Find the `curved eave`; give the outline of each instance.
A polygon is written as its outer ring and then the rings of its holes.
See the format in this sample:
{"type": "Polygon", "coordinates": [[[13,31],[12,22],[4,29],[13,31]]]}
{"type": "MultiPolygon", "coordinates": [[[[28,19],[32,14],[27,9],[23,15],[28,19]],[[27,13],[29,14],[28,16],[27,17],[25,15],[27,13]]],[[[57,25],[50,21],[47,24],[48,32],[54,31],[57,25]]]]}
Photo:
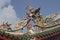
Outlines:
{"type": "Polygon", "coordinates": [[[29,40],[35,37],[39,37],[40,39],[44,39],[55,36],[56,35],[60,34],[60,27],[56,27],[58,28],[55,28],[51,30],[45,31],[40,33],[32,34],[34,35],[29,35],[25,34],[21,36],[17,35],[19,36],[8,34],[10,33],[5,33],[5,32],[0,30],[0,36],[4,37],[4,35],[7,39],[7,37],[10,38],[22,40],[29,40]]]}

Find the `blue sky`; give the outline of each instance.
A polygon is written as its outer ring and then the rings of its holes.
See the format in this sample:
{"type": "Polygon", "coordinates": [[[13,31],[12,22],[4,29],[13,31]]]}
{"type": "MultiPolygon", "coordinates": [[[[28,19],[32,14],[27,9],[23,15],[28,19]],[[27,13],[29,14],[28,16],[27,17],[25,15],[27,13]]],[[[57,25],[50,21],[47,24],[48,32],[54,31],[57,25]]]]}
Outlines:
{"type": "Polygon", "coordinates": [[[26,7],[30,5],[35,8],[40,7],[41,7],[41,12],[44,16],[55,13],[55,12],[60,13],[60,0],[12,0],[11,4],[13,5],[18,17],[21,18],[25,15],[26,9],[26,7]]]}

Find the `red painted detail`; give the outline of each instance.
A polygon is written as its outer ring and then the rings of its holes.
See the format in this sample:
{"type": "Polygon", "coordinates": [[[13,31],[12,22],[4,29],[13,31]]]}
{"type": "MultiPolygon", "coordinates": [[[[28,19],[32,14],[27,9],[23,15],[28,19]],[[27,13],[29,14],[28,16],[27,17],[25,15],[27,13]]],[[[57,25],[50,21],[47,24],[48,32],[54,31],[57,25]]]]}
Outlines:
{"type": "Polygon", "coordinates": [[[52,34],[49,34],[48,37],[52,37],[50,35],[52,34]]]}
{"type": "Polygon", "coordinates": [[[2,39],[7,40],[7,38],[4,34],[2,39]]]}
{"type": "Polygon", "coordinates": [[[44,39],[45,37],[46,36],[41,37],[44,39]]]}
{"type": "Polygon", "coordinates": [[[47,36],[46,34],[44,39],[49,37],[47,36]]]}
{"type": "Polygon", "coordinates": [[[39,39],[42,39],[40,36],[39,39]]]}
{"type": "Polygon", "coordinates": [[[0,39],[3,38],[0,34],[0,39]]]}
{"type": "Polygon", "coordinates": [[[11,38],[8,38],[8,40],[11,40],[11,38]]]}

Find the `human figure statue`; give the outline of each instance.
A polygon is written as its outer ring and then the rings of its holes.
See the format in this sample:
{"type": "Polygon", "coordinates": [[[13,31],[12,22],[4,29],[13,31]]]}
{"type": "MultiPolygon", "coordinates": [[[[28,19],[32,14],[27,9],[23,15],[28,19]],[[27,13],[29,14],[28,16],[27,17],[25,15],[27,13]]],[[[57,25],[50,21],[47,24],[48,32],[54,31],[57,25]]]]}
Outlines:
{"type": "Polygon", "coordinates": [[[28,14],[28,18],[29,16],[34,23],[34,25],[35,25],[39,27],[43,26],[44,20],[42,14],[40,14],[40,8],[38,8],[34,10],[31,5],[30,7],[29,5],[28,10],[30,12],[26,13],[28,14]]]}

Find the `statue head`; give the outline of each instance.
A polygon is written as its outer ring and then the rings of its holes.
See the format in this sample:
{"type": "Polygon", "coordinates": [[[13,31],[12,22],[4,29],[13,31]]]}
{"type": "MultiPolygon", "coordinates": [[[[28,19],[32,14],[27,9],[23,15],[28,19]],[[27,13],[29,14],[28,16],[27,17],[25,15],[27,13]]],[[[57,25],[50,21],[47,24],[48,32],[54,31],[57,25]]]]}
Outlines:
{"type": "Polygon", "coordinates": [[[27,6],[28,10],[32,10],[33,9],[32,6],[28,6],[28,8],[27,6]]]}

